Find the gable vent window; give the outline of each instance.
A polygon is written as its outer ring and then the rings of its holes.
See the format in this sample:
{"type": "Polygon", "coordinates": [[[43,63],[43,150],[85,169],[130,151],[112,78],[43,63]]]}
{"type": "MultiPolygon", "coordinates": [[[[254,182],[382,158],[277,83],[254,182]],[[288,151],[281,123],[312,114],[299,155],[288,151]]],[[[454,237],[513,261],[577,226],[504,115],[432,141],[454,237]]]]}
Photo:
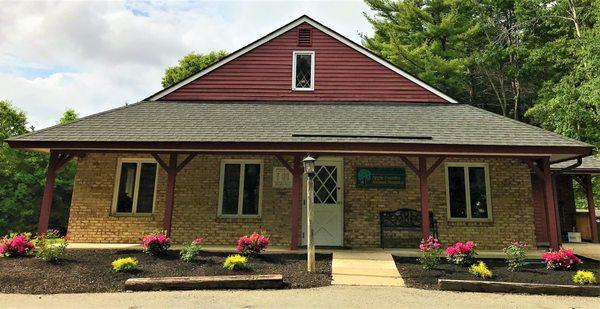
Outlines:
{"type": "Polygon", "coordinates": [[[292,81],[292,90],[307,91],[314,90],[314,77],[315,55],[314,51],[294,51],[293,54],[292,81]]]}
{"type": "Polygon", "coordinates": [[[299,29],[298,32],[298,46],[311,46],[312,44],[312,36],[311,29],[299,29]]]}

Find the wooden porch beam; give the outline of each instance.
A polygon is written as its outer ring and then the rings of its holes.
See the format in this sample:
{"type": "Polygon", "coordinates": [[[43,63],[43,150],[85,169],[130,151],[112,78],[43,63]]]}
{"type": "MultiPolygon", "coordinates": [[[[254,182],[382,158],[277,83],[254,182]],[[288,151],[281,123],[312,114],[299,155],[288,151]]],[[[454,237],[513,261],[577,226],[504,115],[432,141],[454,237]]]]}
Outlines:
{"type": "Polygon", "coordinates": [[[548,237],[551,250],[558,250],[560,246],[558,235],[558,219],[555,201],[555,197],[554,186],[550,167],[549,158],[545,158],[542,163],[543,167],[542,169],[544,182],[544,191],[546,204],[546,208],[548,227],[548,237]]]}
{"type": "Polygon", "coordinates": [[[405,156],[400,156],[400,158],[415,174],[420,175],[420,170],[405,156]]]}
{"type": "Polygon", "coordinates": [[[300,244],[300,232],[301,214],[302,192],[303,169],[302,168],[302,158],[300,154],[296,154],[293,159],[293,163],[292,170],[296,172],[292,172],[292,201],[290,217],[291,236],[290,245],[290,250],[297,250],[300,244]]]}
{"type": "Polygon", "coordinates": [[[595,211],[595,206],[593,194],[592,177],[591,175],[585,175],[585,186],[587,202],[589,222],[591,234],[591,238],[593,243],[599,243],[595,211]]]}
{"type": "Polygon", "coordinates": [[[167,184],[166,196],[165,201],[165,207],[163,221],[163,229],[169,237],[171,235],[172,217],[174,204],[175,190],[175,186],[177,171],[177,153],[172,153],[169,158],[169,162],[167,170],[168,175],[167,184]]]}
{"type": "Polygon", "coordinates": [[[169,164],[168,166],[157,153],[151,153],[151,154],[157,162],[164,170],[168,172],[169,168],[169,164]]]}
{"type": "Polygon", "coordinates": [[[436,168],[445,160],[445,156],[442,156],[438,158],[430,168],[426,171],[426,175],[428,176],[431,175],[436,168]]]}
{"type": "Polygon", "coordinates": [[[421,209],[421,220],[422,236],[425,240],[430,234],[430,228],[429,207],[428,184],[427,161],[426,157],[421,156],[419,159],[419,177],[420,187],[421,209]]]}
{"type": "Polygon", "coordinates": [[[50,215],[52,203],[54,187],[57,174],[60,169],[74,157],[74,155],[61,153],[55,151],[51,151],[47,169],[46,180],[44,187],[44,190],[40,208],[37,233],[40,234],[46,233],[48,229],[50,215]]]}
{"type": "Polygon", "coordinates": [[[193,160],[196,155],[197,154],[189,154],[184,161],[183,161],[178,165],[176,169],[176,173],[179,173],[187,164],[193,160]]]}
{"type": "MultiPolygon", "coordinates": [[[[296,168],[291,166],[283,157],[282,155],[278,154],[275,155],[275,156],[280,163],[293,175],[297,172],[296,168]]],[[[295,160],[295,157],[294,158],[295,160]]]]}

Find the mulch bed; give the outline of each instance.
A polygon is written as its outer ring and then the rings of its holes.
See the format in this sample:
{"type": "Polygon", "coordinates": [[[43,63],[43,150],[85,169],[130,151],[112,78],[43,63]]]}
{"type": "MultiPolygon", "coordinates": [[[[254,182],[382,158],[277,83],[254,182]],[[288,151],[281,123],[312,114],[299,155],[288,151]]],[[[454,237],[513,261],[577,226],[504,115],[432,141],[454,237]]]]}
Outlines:
{"type": "Polygon", "coordinates": [[[139,250],[96,250],[72,249],[67,251],[67,256],[65,260],[54,263],[48,263],[32,257],[20,258],[0,258],[0,293],[23,293],[34,294],[112,292],[122,291],[126,279],[138,277],[162,277],[216,275],[251,274],[282,274],[286,288],[307,288],[331,285],[331,254],[316,254],[316,271],[313,275],[306,272],[306,255],[300,254],[286,254],[268,253],[254,258],[250,258],[248,263],[251,269],[242,271],[230,271],[222,268],[224,259],[232,253],[224,253],[202,252],[201,256],[194,263],[187,263],[179,260],[179,251],[170,250],[166,256],[157,258],[145,254],[139,250]],[[112,270],[111,264],[113,260],[123,257],[135,257],[139,263],[138,270],[130,273],[117,273],[112,270]]]}
{"type": "MultiPolygon", "coordinates": [[[[394,259],[399,272],[407,285],[411,287],[426,289],[438,289],[437,283],[439,279],[472,280],[485,280],[471,275],[467,267],[455,265],[443,260],[443,261],[436,269],[428,270],[424,270],[416,258],[398,257],[394,255],[394,259]]],[[[502,259],[477,259],[483,261],[493,273],[493,277],[484,281],[497,281],[527,283],[558,284],[565,285],[575,285],[572,281],[572,277],[576,272],[576,270],[561,271],[547,270],[545,264],[538,261],[532,261],[520,271],[512,272],[507,269],[506,261],[502,259]]],[[[582,260],[579,269],[593,271],[598,279],[600,277],[600,263],[592,260],[582,260]]]]}

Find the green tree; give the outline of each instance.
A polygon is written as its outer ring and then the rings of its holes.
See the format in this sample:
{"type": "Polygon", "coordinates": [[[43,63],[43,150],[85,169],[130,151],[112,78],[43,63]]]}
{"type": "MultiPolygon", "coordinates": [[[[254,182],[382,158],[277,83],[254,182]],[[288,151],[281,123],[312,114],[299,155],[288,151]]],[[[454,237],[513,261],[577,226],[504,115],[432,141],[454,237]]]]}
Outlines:
{"type": "MultiPolygon", "coordinates": [[[[0,163],[0,214],[0,235],[12,232],[35,232],[37,225],[41,200],[48,162],[48,154],[28,152],[12,149],[4,142],[6,138],[13,136],[27,133],[27,122],[25,113],[17,109],[9,101],[0,101],[0,163]]],[[[57,176],[50,223],[50,227],[65,232],[67,227],[68,210],[70,205],[73,182],[76,166],[76,162],[70,162],[57,176]]],[[[65,114],[63,118],[71,117],[73,113],[65,114]]]]}
{"type": "Polygon", "coordinates": [[[206,54],[197,54],[193,52],[186,55],[180,60],[177,66],[167,68],[162,79],[162,86],[166,88],[196,73],[227,56],[229,54],[225,51],[222,50],[218,51],[212,51],[206,54]]]}
{"type": "Polygon", "coordinates": [[[58,124],[65,124],[73,121],[79,118],[79,115],[71,108],[67,108],[61,117],[58,122],[58,124]]]}

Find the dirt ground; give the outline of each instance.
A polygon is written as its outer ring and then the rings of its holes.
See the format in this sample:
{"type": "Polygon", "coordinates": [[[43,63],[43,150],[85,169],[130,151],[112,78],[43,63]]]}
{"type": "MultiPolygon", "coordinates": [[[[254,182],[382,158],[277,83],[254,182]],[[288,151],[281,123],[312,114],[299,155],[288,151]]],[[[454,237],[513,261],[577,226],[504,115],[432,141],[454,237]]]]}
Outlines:
{"type": "MultiPolygon", "coordinates": [[[[455,265],[443,260],[439,266],[431,270],[424,270],[419,262],[414,258],[395,257],[396,265],[407,286],[412,287],[428,289],[437,289],[437,279],[444,279],[471,280],[482,280],[470,274],[467,267],[455,265]]],[[[561,284],[574,285],[571,278],[577,270],[559,271],[550,270],[546,269],[546,264],[539,261],[531,261],[521,270],[514,272],[508,270],[505,260],[501,259],[481,259],[493,273],[493,277],[486,280],[491,281],[500,281],[530,283],[561,284]]],[[[577,269],[584,270],[589,270],[594,272],[597,278],[600,278],[600,263],[590,260],[583,260],[577,269]]]]}
{"type": "Polygon", "coordinates": [[[326,286],[331,284],[331,254],[317,254],[317,271],[313,275],[306,272],[306,256],[299,254],[280,254],[274,253],[266,254],[253,258],[249,258],[250,269],[236,272],[228,270],[222,268],[223,262],[229,253],[204,252],[194,263],[186,263],[179,260],[179,251],[170,250],[166,256],[158,258],[150,256],[138,250],[93,250],[73,249],[67,251],[67,256],[65,260],[55,263],[49,263],[32,257],[20,258],[0,258],[0,293],[7,293],[44,294],[64,293],[114,292],[122,291],[125,280],[134,277],[198,276],[205,275],[258,274],[282,274],[286,288],[304,288],[326,286]],[[135,257],[139,263],[138,270],[127,273],[115,273],[111,267],[111,261],[122,257],[135,257]]]}

